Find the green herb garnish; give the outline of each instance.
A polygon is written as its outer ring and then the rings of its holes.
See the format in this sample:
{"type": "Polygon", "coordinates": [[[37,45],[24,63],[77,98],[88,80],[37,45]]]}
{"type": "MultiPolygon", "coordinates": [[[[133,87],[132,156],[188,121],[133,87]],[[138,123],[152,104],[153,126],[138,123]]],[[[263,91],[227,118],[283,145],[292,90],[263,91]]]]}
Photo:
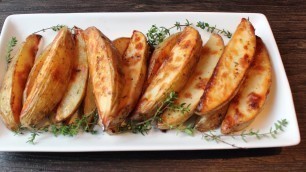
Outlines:
{"type": "Polygon", "coordinates": [[[242,148],[244,147],[235,146],[237,145],[228,142],[222,139],[222,138],[227,137],[231,137],[235,139],[237,138],[241,138],[244,142],[247,142],[247,138],[250,137],[255,137],[258,139],[260,139],[264,137],[271,137],[275,139],[277,134],[278,134],[282,131],[284,131],[284,128],[287,127],[288,123],[287,119],[281,119],[283,120],[278,120],[278,121],[274,123],[274,127],[275,128],[271,127],[269,132],[262,133],[261,134],[259,130],[255,131],[253,129],[247,130],[249,131],[244,131],[239,134],[225,135],[222,134],[218,135],[214,134],[214,131],[210,131],[203,133],[203,135],[202,137],[207,141],[214,141],[218,143],[221,142],[225,144],[229,145],[236,148],[242,148]]]}
{"type": "Polygon", "coordinates": [[[16,37],[11,37],[10,41],[9,41],[7,46],[6,59],[8,65],[12,60],[13,56],[12,58],[11,52],[13,51],[13,49],[16,45],[18,41],[17,41],[16,37]]]}
{"type": "MultiPolygon", "coordinates": [[[[155,25],[152,25],[147,34],[148,42],[153,47],[164,41],[164,39],[168,36],[170,36],[170,30],[174,29],[175,28],[177,30],[181,30],[182,28],[182,27],[194,25],[191,23],[186,19],[186,23],[182,24],[180,22],[176,22],[172,27],[168,28],[161,26],[163,27],[159,27],[155,25]]],[[[198,27],[202,29],[212,33],[215,32],[219,34],[221,34],[227,37],[227,38],[231,38],[232,37],[232,33],[227,30],[223,29],[218,29],[215,24],[215,26],[211,26],[209,23],[201,21],[199,21],[198,23],[197,21],[196,27],[198,27]]]]}
{"type": "Polygon", "coordinates": [[[176,106],[175,101],[178,97],[177,93],[173,91],[171,91],[165,99],[164,101],[159,104],[156,109],[153,116],[150,118],[142,122],[138,122],[128,121],[124,126],[120,127],[120,131],[122,132],[126,131],[130,131],[135,134],[140,133],[143,135],[147,134],[152,128],[153,123],[161,120],[160,115],[167,109],[171,110],[172,111],[178,111],[184,114],[185,113],[190,111],[189,107],[190,105],[185,106],[187,105],[184,103],[177,105],[176,106]]]}
{"type": "Polygon", "coordinates": [[[44,32],[48,30],[52,30],[56,32],[63,28],[64,27],[68,27],[65,25],[61,25],[60,24],[46,28],[44,28],[33,33],[34,34],[41,32],[44,32]]]}

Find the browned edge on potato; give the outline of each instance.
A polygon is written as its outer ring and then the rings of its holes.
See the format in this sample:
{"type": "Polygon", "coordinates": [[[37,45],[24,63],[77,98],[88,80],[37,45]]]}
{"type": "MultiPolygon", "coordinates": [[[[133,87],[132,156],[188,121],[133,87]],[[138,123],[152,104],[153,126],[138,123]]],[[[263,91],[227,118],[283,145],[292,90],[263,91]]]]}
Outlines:
{"type": "Polygon", "coordinates": [[[0,116],[2,120],[7,127],[12,130],[17,130],[20,123],[20,119],[19,119],[22,106],[23,93],[27,79],[31,69],[33,66],[40,41],[42,36],[37,34],[33,34],[28,36],[25,41],[22,45],[19,51],[13,58],[9,65],[8,70],[5,75],[2,86],[0,92],[0,116]]]}
{"type": "Polygon", "coordinates": [[[88,74],[88,67],[87,58],[86,45],[82,35],[83,30],[80,29],[75,27],[74,29],[75,35],[74,34],[75,42],[75,57],[71,75],[69,83],[64,95],[56,110],[56,122],[60,122],[65,120],[75,113],[75,112],[79,107],[83,100],[86,91],[86,87],[88,74]]]}
{"type": "Polygon", "coordinates": [[[51,44],[49,44],[41,54],[35,59],[34,66],[32,68],[28,78],[26,84],[23,95],[23,101],[24,103],[26,99],[30,93],[32,89],[34,83],[38,75],[40,70],[44,63],[49,53],[51,48],[51,44]]]}
{"type": "Polygon", "coordinates": [[[112,43],[101,31],[94,27],[88,27],[84,32],[84,36],[86,44],[87,50],[89,69],[90,76],[93,86],[93,90],[97,107],[101,122],[103,124],[104,130],[108,130],[109,126],[111,122],[115,117],[117,112],[123,85],[123,75],[120,68],[119,63],[119,53],[115,48],[112,43]]]}
{"type": "Polygon", "coordinates": [[[50,51],[33,85],[33,87],[24,104],[22,109],[20,118],[21,124],[25,127],[31,128],[36,126],[41,120],[50,115],[52,111],[60,101],[64,94],[68,84],[73,64],[73,60],[75,59],[74,41],[72,35],[70,31],[67,27],[63,27],[58,33],[52,43],[50,51]]]}
{"type": "Polygon", "coordinates": [[[150,59],[149,64],[147,75],[147,80],[146,78],[144,89],[146,89],[150,84],[160,68],[165,61],[170,57],[171,51],[174,46],[178,41],[179,35],[180,37],[181,32],[179,32],[171,35],[162,42],[163,43],[158,44],[153,53],[150,59]]]}
{"type": "Polygon", "coordinates": [[[202,40],[197,30],[191,27],[185,27],[185,28],[180,35],[175,45],[172,49],[168,60],[164,62],[156,75],[150,84],[146,89],[144,93],[139,101],[134,113],[131,117],[132,121],[142,121],[147,119],[155,115],[152,113],[155,109],[164,99],[171,91],[180,91],[184,86],[195,67],[199,59],[200,52],[202,47],[202,40]]]}
{"type": "Polygon", "coordinates": [[[193,115],[203,93],[207,83],[212,75],[213,71],[219,60],[221,56],[224,49],[224,44],[223,40],[221,36],[216,34],[212,34],[208,41],[202,49],[201,52],[200,59],[196,67],[191,76],[182,90],[178,92],[178,98],[174,103],[178,105],[185,103],[189,108],[189,112],[183,113],[179,111],[175,111],[167,109],[161,116],[160,115],[161,119],[158,123],[158,129],[168,129],[175,128],[182,124],[186,121],[193,115]]]}
{"type": "Polygon", "coordinates": [[[237,28],[232,38],[226,47],[215,69],[213,74],[206,87],[203,95],[197,109],[196,114],[204,116],[213,113],[224,106],[226,104],[234,97],[238,90],[253,59],[255,51],[256,43],[255,31],[253,26],[247,19],[243,18],[237,28]]]}
{"type": "Polygon", "coordinates": [[[121,59],[121,67],[124,74],[124,85],[121,96],[118,110],[117,114],[111,123],[109,129],[109,133],[116,133],[120,131],[120,127],[122,123],[134,108],[141,95],[144,82],[146,78],[147,66],[148,52],[149,48],[146,37],[144,34],[138,31],[134,31],[132,36],[126,49],[121,59]]]}
{"type": "Polygon", "coordinates": [[[230,103],[226,116],[222,123],[221,128],[222,133],[227,134],[232,132],[239,131],[247,127],[257,116],[261,111],[267,98],[271,86],[272,78],[272,72],[270,60],[268,52],[261,38],[257,37],[256,42],[256,50],[254,60],[251,66],[241,87],[236,95],[230,103]]]}

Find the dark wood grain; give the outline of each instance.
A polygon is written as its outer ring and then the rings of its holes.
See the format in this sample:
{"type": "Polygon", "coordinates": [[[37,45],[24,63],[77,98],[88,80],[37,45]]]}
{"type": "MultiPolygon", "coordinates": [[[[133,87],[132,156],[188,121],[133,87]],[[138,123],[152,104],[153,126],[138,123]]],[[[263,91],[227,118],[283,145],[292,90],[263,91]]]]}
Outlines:
{"type": "Polygon", "coordinates": [[[292,90],[302,139],[301,143],[297,146],[284,148],[239,150],[205,151],[187,151],[165,152],[125,152],[91,153],[0,153],[0,171],[110,171],[202,171],[306,171],[306,140],[305,136],[306,128],[306,14],[306,0],[294,1],[283,0],[275,1],[269,1],[265,0],[255,1],[251,0],[219,1],[214,0],[202,2],[198,0],[162,1],[149,0],[143,1],[127,1],[123,0],[115,1],[110,0],[106,1],[98,1],[56,0],[50,1],[42,0],[38,1],[34,0],[24,0],[20,1],[16,0],[0,0],[0,29],[7,15],[23,13],[57,13],[80,12],[98,12],[151,11],[192,11],[241,12],[251,12],[262,13],[266,15],[271,25],[274,35],[276,39],[292,90]]]}

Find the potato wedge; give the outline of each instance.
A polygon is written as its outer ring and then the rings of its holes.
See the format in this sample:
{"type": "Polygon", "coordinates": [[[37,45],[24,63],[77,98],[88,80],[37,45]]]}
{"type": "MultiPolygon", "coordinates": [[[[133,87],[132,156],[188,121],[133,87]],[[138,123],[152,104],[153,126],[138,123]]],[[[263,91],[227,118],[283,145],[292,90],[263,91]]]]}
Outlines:
{"type": "Polygon", "coordinates": [[[256,117],[259,114],[263,107],[270,89],[272,78],[271,66],[268,52],[264,44],[258,36],[256,40],[257,41],[255,57],[253,62],[240,89],[235,97],[231,102],[225,118],[222,123],[221,129],[222,133],[226,134],[237,131],[241,130],[248,126],[256,117]]]}
{"type": "Polygon", "coordinates": [[[87,85],[86,91],[83,103],[83,111],[84,115],[87,115],[85,116],[92,114],[96,109],[95,99],[93,91],[93,87],[92,82],[90,76],[88,76],[87,85]]]}
{"type": "Polygon", "coordinates": [[[46,48],[39,57],[35,59],[34,66],[32,68],[28,78],[27,81],[23,95],[23,101],[24,103],[26,99],[30,93],[34,83],[37,78],[38,75],[40,70],[44,63],[50,51],[51,45],[51,44],[46,47],[46,48]]]}
{"type": "Polygon", "coordinates": [[[226,47],[215,69],[212,77],[209,81],[206,87],[203,95],[197,109],[196,113],[203,116],[207,114],[212,113],[219,109],[229,102],[234,96],[237,92],[251,63],[253,60],[256,44],[256,39],[253,26],[249,21],[243,18],[237,28],[232,38],[226,47]]]}
{"type": "Polygon", "coordinates": [[[228,108],[229,103],[228,103],[221,108],[217,110],[212,113],[208,114],[204,116],[198,116],[195,123],[195,129],[201,132],[204,132],[218,128],[221,124],[224,118],[228,108]]]}
{"type": "Polygon", "coordinates": [[[156,47],[150,59],[148,70],[147,78],[145,83],[145,87],[143,88],[147,88],[147,86],[151,83],[154,76],[156,76],[157,73],[159,69],[162,65],[170,56],[171,51],[174,46],[178,41],[179,35],[180,37],[181,32],[177,32],[179,33],[172,34],[156,47]]]}
{"type": "Polygon", "coordinates": [[[126,50],[122,58],[122,67],[124,75],[124,87],[122,92],[120,101],[119,110],[109,126],[109,133],[117,133],[121,124],[126,118],[134,108],[141,95],[144,82],[146,78],[147,64],[148,53],[149,47],[147,43],[147,40],[145,35],[138,31],[134,31],[130,41],[126,50]]]}
{"type": "Polygon", "coordinates": [[[183,114],[177,111],[166,110],[161,116],[161,120],[158,124],[158,128],[163,129],[169,129],[178,126],[183,123],[190,118],[193,114],[200,100],[200,99],[204,92],[205,87],[211,76],[215,67],[221,56],[223,52],[224,48],[224,44],[223,40],[220,36],[216,34],[212,34],[206,45],[202,48],[200,58],[195,70],[187,82],[185,86],[182,90],[178,92],[178,98],[174,104],[180,104],[184,103],[189,106],[190,111],[183,114]]]}
{"type": "Polygon", "coordinates": [[[186,27],[183,31],[179,37],[179,40],[173,48],[172,48],[169,59],[163,64],[149,86],[147,88],[143,95],[138,103],[137,107],[134,114],[131,119],[137,121],[141,121],[145,120],[153,115],[151,112],[155,109],[158,104],[162,101],[169,92],[174,91],[176,92],[181,90],[184,86],[193,70],[198,62],[202,45],[202,41],[198,31],[191,27],[186,27]]]}
{"type": "Polygon", "coordinates": [[[33,65],[35,60],[35,58],[41,38],[41,36],[36,34],[32,34],[26,38],[26,41],[22,45],[18,53],[14,57],[9,65],[8,70],[5,75],[3,83],[0,92],[0,116],[6,127],[12,130],[17,130],[19,126],[20,122],[19,118],[22,107],[22,101],[23,93],[28,76],[33,65]]]}
{"type": "Polygon", "coordinates": [[[83,30],[79,29],[75,29],[75,56],[76,54],[74,65],[68,86],[62,99],[56,111],[56,122],[60,122],[70,117],[79,107],[79,106],[83,100],[86,90],[86,86],[88,74],[88,65],[87,60],[86,45],[82,35],[83,30]]]}
{"type": "Polygon", "coordinates": [[[67,27],[63,27],[58,33],[54,40],[53,40],[50,52],[41,69],[38,74],[37,78],[34,82],[32,89],[23,106],[21,113],[20,119],[23,126],[28,127],[32,127],[36,125],[43,119],[48,116],[51,112],[61,100],[64,94],[68,84],[73,65],[73,60],[75,59],[74,50],[74,42],[71,33],[67,27]]]}
{"type": "Polygon", "coordinates": [[[113,45],[111,41],[96,28],[94,27],[90,27],[85,30],[85,39],[87,47],[87,51],[89,66],[89,71],[93,86],[93,90],[98,111],[101,121],[105,130],[108,131],[109,126],[113,119],[116,117],[121,94],[123,86],[122,80],[123,78],[122,73],[118,65],[119,63],[119,54],[113,45]]]}
{"type": "Polygon", "coordinates": [[[119,56],[121,57],[123,56],[125,52],[128,47],[129,43],[131,39],[126,37],[121,37],[119,38],[118,38],[112,41],[113,43],[113,44],[118,51],[119,52],[119,56]]]}

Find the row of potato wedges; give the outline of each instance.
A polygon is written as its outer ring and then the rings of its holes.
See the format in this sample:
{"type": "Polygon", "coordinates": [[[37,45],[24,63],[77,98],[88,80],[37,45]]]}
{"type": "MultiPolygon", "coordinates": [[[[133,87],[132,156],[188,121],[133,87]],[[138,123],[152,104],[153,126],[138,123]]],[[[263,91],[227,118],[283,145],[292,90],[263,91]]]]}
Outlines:
{"type": "Polygon", "coordinates": [[[198,131],[207,131],[221,126],[221,131],[226,134],[243,129],[251,123],[263,107],[271,85],[271,66],[268,53],[261,39],[255,36],[255,31],[251,23],[247,19],[242,19],[226,48],[222,39],[218,34],[212,34],[207,43],[203,47],[201,37],[197,30],[190,26],[186,27],[183,31],[170,36],[155,48],[154,52],[150,55],[146,37],[140,31],[134,31],[130,38],[119,38],[112,41],[95,27],[90,27],[85,30],[74,28],[74,35],[65,27],[61,29],[51,44],[35,59],[41,36],[36,34],[29,35],[9,66],[0,91],[0,117],[9,129],[16,130],[20,125],[31,128],[40,125],[44,120],[49,119],[56,123],[61,122],[70,123],[80,115],[90,115],[97,109],[99,114],[100,122],[108,133],[118,133],[121,126],[126,119],[139,122],[145,121],[153,116],[156,109],[164,99],[167,94],[174,90],[179,96],[175,103],[180,104],[184,103],[188,105],[190,111],[183,113],[176,111],[166,110],[161,115],[161,119],[156,126],[161,129],[170,129],[181,125],[194,115],[198,116],[195,126],[198,131]]]}

